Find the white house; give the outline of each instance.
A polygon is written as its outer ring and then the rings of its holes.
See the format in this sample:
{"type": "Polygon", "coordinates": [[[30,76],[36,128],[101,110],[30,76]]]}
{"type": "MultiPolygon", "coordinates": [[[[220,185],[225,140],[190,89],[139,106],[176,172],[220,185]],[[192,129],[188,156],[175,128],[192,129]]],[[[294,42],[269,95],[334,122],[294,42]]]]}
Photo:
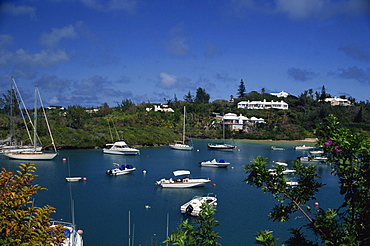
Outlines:
{"type": "Polygon", "coordinates": [[[276,96],[280,98],[280,97],[284,97],[285,98],[289,96],[290,94],[286,92],[282,91],[278,93],[270,93],[270,95],[276,96]]]}
{"type": "Polygon", "coordinates": [[[331,106],[339,106],[337,105],[344,106],[350,106],[351,104],[351,102],[350,101],[346,99],[339,98],[333,97],[335,98],[325,98],[325,102],[330,102],[331,104],[331,106]]]}
{"type": "Polygon", "coordinates": [[[261,123],[265,123],[264,119],[262,118],[258,118],[254,117],[248,118],[242,115],[237,116],[236,114],[232,113],[226,113],[222,118],[222,124],[229,127],[232,130],[243,130],[245,125],[252,124],[261,123]]]}
{"type": "Polygon", "coordinates": [[[271,108],[280,109],[288,109],[288,104],[286,103],[282,100],[279,102],[280,101],[275,101],[267,102],[264,98],[264,101],[242,101],[237,104],[237,107],[245,109],[245,108],[250,109],[267,109],[271,108]]]}
{"type": "MultiPolygon", "coordinates": [[[[168,105],[164,105],[160,104],[162,105],[154,105],[154,111],[167,112],[174,112],[174,110],[173,109],[168,107],[168,105]]],[[[146,108],[146,112],[147,110],[148,112],[152,110],[152,108],[146,108]]]]}

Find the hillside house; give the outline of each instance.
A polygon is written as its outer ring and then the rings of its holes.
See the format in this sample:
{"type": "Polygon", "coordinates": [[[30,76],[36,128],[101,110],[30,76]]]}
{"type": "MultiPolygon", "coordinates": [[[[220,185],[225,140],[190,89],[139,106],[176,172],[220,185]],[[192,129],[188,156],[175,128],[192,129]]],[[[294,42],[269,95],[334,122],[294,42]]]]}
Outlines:
{"type": "MultiPolygon", "coordinates": [[[[154,110],[155,112],[159,111],[160,112],[171,112],[171,113],[175,111],[167,105],[160,104],[162,105],[154,105],[154,110]]],[[[153,110],[153,108],[146,108],[147,113],[148,112],[152,110],[153,110]]]]}
{"type": "Polygon", "coordinates": [[[237,104],[237,108],[248,109],[268,109],[272,108],[276,109],[280,109],[285,110],[283,109],[288,109],[288,104],[286,103],[282,100],[280,102],[271,100],[273,101],[267,102],[264,98],[264,101],[242,101],[237,104]]]}
{"type": "Polygon", "coordinates": [[[330,102],[331,106],[350,106],[351,104],[351,102],[350,101],[346,99],[339,98],[333,97],[335,98],[325,98],[325,102],[330,102]]]}
{"type": "Polygon", "coordinates": [[[290,94],[286,92],[282,91],[278,93],[270,93],[270,95],[272,95],[281,98],[279,97],[284,97],[285,98],[289,96],[290,94]]]}
{"type": "Polygon", "coordinates": [[[253,125],[257,123],[265,123],[264,119],[262,118],[258,118],[254,117],[248,118],[242,115],[237,116],[236,114],[232,113],[226,113],[222,118],[221,124],[225,125],[227,127],[231,130],[244,130],[244,128],[248,125],[253,125]]]}

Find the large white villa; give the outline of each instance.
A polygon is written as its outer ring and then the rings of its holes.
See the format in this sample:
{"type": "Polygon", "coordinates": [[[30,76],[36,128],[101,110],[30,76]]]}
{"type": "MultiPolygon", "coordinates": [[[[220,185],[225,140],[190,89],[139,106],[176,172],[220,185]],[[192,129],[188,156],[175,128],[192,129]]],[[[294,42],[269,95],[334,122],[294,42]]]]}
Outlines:
{"type": "Polygon", "coordinates": [[[279,97],[284,97],[285,98],[289,96],[290,94],[284,91],[282,91],[278,93],[270,93],[270,95],[272,95],[281,98],[279,97]]]}
{"type": "Polygon", "coordinates": [[[248,109],[267,109],[271,108],[280,109],[288,109],[288,104],[283,101],[284,100],[278,101],[273,101],[267,102],[264,98],[264,101],[242,101],[237,104],[237,108],[248,109]]]}
{"type": "Polygon", "coordinates": [[[221,123],[228,127],[232,130],[243,130],[246,125],[253,125],[257,123],[266,123],[264,119],[262,118],[257,118],[253,116],[254,117],[249,118],[242,115],[237,116],[236,114],[232,113],[227,113],[222,117],[222,121],[221,123]]]}
{"type": "Polygon", "coordinates": [[[330,102],[331,106],[350,106],[351,104],[351,102],[349,100],[335,97],[333,98],[325,98],[325,102],[330,102]]]}

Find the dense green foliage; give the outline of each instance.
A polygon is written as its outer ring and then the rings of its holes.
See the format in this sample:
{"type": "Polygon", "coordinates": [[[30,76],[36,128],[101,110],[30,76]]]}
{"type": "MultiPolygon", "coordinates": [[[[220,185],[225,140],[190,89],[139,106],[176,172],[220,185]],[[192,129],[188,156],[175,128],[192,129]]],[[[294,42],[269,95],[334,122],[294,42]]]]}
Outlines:
{"type": "Polygon", "coordinates": [[[51,229],[51,219],[49,215],[55,212],[54,208],[48,205],[42,207],[38,207],[33,204],[32,196],[40,190],[45,189],[37,185],[33,185],[32,182],[36,175],[33,173],[35,169],[34,165],[29,164],[20,164],[20,169],[15,173],[9,172],[4,169],[0,172],[0,245],[8,246],[31,245],[62,245],[64,237],[61,225],[51,229]]]}
{"type": "MultiPolygon", "coordinates": [[[[182,131],[183,105],[187,108],[186,131],[189,138],[222,138],[222,128],[218,122],[223,114],[230,113],[241,114],[249,118],[254,117],[265,119],[266,124],[256,124],[243,131],[234,131],[226,130],[226,138],[245,139],[297,140],[316,136],[316,132],[325,117],[331,114],[335,115],[343,125],[355,132],[368,134],[370,130],[370,104],[363,102],[356,103],[352,98],[353,105],[348,107],[340,106],[332,106],[328,103],[318,101],[322,93],[316,93],[316,100],[312,90],[306,91],[298,97],[291,96],[282,99],[290,105],[288,110],[265,109],[261,110],[238,109],[236,104],[242,100],[257,100],[278,101],[283,100],[267,93],[259,93],[255,91],[247,93],[241,93],[242,97],[230,101],[222,100],[216,100],[212,102],[208,102],[210,96],[203,88],[198,88],[194,97],[190,92],[184,96],[185,101],[178,101],[176,97],[172,100],[167,100],[168,106],[173,109],[175,113],[165,112],[146,111],[147,108],[153,108],[154,104],[150,103],[143,103],[136,106],[130,99],[125,99],[115,107],[110,107],[105,102],[95,111],[76,105],[70,106],[64,110],[59,109],[47,110],[48,117],[56,143],[59,148],[85,148],[104,147],[106,143],[121,139],[126,140],[130,146],[150,146],[165,145],[181,138],[182,131]]],[[[10,132],[9,123],[9,96],[3,95],[5,99],[1,98],[0,111],[0,139],[6,139],[10,132]]],[[[23,120],[17,110],[18,114],[13,118],[14,138],[25,143],[29,143],[23,120]]],[[[44,122],[40,120],[38,124],[38,133],[44,146],[48,146],[50,143],[44,122]]]]}
{"type": "MultiPolygon", "coordinates": [[[[317,239],[307,239],[301,228],[292,229],[293,236],[284,243],[288,245],[317,245],[321,243],[327,245],[370,245],[370,143],[369,138],[359,133],[353,133],[347,128],[341,127],[336,116],[330,115],[327,120],[318,130],[318,145],[323,147],[324,153],[328,158],[328,162],[332,167],[332,175],[336,175],[339,179],[340,193],[343,197],[343,203],[339,208],[320,209],[314,211],[307,205],[308,201],[315,200],[315,196],[323,185],[319,181],[315,165],[303,166],[297,161],[294,166],[296,173],[298,185],[293,187],[288,184],[286,178],[283,174],[283,166],[275,166],[274,175],[267,169],[266,159],[258,156],[251,165],[244,165],[248,175],[245,181],[254,187],[261,188],[264,192],[271,193],[278,202],[269,215],[272,220],[282,222],[290,220],[290,215],[299,211],[309,220],[305,228],[311,231],[316,235],[317,239]]],[[[257,234],[256,243],[263,245],[276,245],[277,239],[274,239],[271,231],[262,231],[257,234]]]]}
{"type": "Polygon", "coordinates": [[[215,209],[213,206],[206,203],[201,204],[201,209],[198,219],[193,223],[189,223],[188,219],[184,220],[178,227],[176,232],[172,232],[166,241],[162,243],[170,243],[173,245],[186,246],[190,245],[195,246],[215,246],[220,245],[217,241],[217,239],[221,238],[216,231],[213,230],[214,227],[218,226],[218,221],[213,218],[213,216],[215,213],[215,209]]]}

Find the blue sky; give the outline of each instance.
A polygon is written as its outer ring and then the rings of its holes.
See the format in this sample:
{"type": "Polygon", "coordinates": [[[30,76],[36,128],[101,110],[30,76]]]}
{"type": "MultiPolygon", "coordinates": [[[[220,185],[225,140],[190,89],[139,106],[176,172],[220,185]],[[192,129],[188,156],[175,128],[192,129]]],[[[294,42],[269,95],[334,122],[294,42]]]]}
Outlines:
{"type": "Polygon", "coordinates": [[[230,100],[230,96],[236,97],[240,79],[244,81],[247,92],[254,91],[279,92],[283,90],[297,97],[306,90],[321,91],[322,85],[333,97],[343,95],[365,101],[370,99],[370,1],[366,0],[165,0],[17,0],[0,2],[0,94],[9,89],[10,75],[14,77],[28,106],[32,107],[34,86],[38,85],[45,105],[97,107],[106,102],[112,108],[127,98],[138,104],[142,102],[163,103],[175,97],[180,101],[190,91],[194,96],[199,86],[211,95],[211,101],[218,99],[230,100]]]}

